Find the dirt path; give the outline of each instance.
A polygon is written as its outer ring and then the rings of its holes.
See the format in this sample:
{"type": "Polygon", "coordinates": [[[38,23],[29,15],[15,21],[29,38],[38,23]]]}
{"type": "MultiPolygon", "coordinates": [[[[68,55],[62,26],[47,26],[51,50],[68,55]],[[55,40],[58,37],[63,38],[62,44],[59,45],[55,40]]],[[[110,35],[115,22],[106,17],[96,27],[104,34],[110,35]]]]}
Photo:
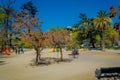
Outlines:
{"type": "MultiPolygon", "coordinates": [[[[31,60],[35,58],[35,52],[33,50],[29,50],[24,54],[17,55],[13,54],[10,56],[0,56],[0,80],[97,80],[94,75],[95,75],[94,73],[96,68],[105,67],[120,66],[120,51],[109,50],[105,52],[97,51],[90,51],[80,52],[80,56],[72,61],[73,62],[62,63],[49,65],[47,66],[30,66],[31,60]]],[[[42,56],[60,57],[58,53],[45,53],[47,52],[46,49],[42,54],[42,56]]],[[[71,53],[69,52],[64,51],[64,55],[67,59],[68,58],[67,53],[71,53]]]]}

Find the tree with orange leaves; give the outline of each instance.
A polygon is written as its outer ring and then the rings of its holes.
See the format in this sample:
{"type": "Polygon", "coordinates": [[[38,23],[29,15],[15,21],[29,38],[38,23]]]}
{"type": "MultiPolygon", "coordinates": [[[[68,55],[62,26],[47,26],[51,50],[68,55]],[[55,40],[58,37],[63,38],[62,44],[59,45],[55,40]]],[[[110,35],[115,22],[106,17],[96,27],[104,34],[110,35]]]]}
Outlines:
{"type": "Polygon", "coordinates": [[[45,39],[44,35],[41,30],[41,26],[39,25],[41,25],[40,21],[37,17],[33,17],[30,15],[29,15],[27,10],[25,10],[21,12],[16,14],[16,20],[14,24],[12,25],[17,32],[18,30],[19,34],[20,32],[19,37],[23,39],[21,40],[25,40],[24,41],[29,43],[32,44],[36,52],[36,63],[37,65],[40,59],[41,59],[41,55],[40,54],[43,49],[44,45],[45,39]]]}
{"type": "Polygon", "coordinates": [[[69,32],[70,31],[66,30],[62,29],[64,30],[53,30],[45,32],[44,34],[46,38],[46,40],[49,40],[45,42],[49,42],[45,44],[49,46],[51,46],[55,48],[58,48],[60,52],[61,58],[60,56],[60,60],[63,60],[63,55],[62,50],[63,46],[70,45],[71,41],[72,43],[72,38],[71,40],[69,32]]]}

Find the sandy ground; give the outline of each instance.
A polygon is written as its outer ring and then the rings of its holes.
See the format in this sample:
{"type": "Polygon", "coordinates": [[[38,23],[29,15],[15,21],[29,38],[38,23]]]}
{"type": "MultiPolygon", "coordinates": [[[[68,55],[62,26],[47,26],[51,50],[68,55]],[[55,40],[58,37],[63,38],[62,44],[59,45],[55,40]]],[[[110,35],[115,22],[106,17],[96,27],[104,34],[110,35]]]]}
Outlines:
{"type": "MultiPolygon", "coordinates": [[[[32,60],[35,58],[35,54],[34,50],[28,50],[23,54],[17,55],[13,53],[12,55],[8,56],[4,55],[0,55],[0,80],[97,80],[95,77],[95,72],[96,68],[104,67],[108,67],[119,66],[120,68],[120,50],[106,50],[105,52],[93,50],[91,51],[86,51],[80,52],[80,53],[79,57],[70,62],[65,62],[57,63],[46,66],[32,66],[30,65],[32,60]]],[[[45,57],[54,57],[58,58],[59,56],[59,54],[54,52],[55,53],[51,53],[47,51],[49,50],[45,50],[42,52],[42,56],[45,57]]],[[[64,58],[69,58],[68,53],[69,55],[70,51],[64,51],[64,58]]]]}

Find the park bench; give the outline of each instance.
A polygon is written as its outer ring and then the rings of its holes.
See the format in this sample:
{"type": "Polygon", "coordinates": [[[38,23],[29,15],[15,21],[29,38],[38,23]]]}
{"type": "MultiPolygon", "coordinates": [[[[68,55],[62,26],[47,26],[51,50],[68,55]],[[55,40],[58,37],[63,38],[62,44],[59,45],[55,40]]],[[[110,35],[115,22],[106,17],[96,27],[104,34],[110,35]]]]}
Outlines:
{"type": "Polygon", "coordinates": [[[95,73],[95,77],[96,76],[98,80],[108,78],[107,80],[120,80],[120,67],[105,67],[107,68],[103,67],[105,68],[96,69],[95,73]]]}

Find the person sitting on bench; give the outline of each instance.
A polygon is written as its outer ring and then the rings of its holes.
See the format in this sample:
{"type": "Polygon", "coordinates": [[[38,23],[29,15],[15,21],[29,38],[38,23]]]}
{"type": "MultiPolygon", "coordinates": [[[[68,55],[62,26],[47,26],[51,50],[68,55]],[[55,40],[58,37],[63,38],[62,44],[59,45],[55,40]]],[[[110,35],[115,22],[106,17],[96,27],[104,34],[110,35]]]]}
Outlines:
{"type": "Polygon", "coordinates": [[[77,49],[73,49],[72,52],[73,57],[75,58],[76,57],[74,56],[79,54],[77,49]]]}

